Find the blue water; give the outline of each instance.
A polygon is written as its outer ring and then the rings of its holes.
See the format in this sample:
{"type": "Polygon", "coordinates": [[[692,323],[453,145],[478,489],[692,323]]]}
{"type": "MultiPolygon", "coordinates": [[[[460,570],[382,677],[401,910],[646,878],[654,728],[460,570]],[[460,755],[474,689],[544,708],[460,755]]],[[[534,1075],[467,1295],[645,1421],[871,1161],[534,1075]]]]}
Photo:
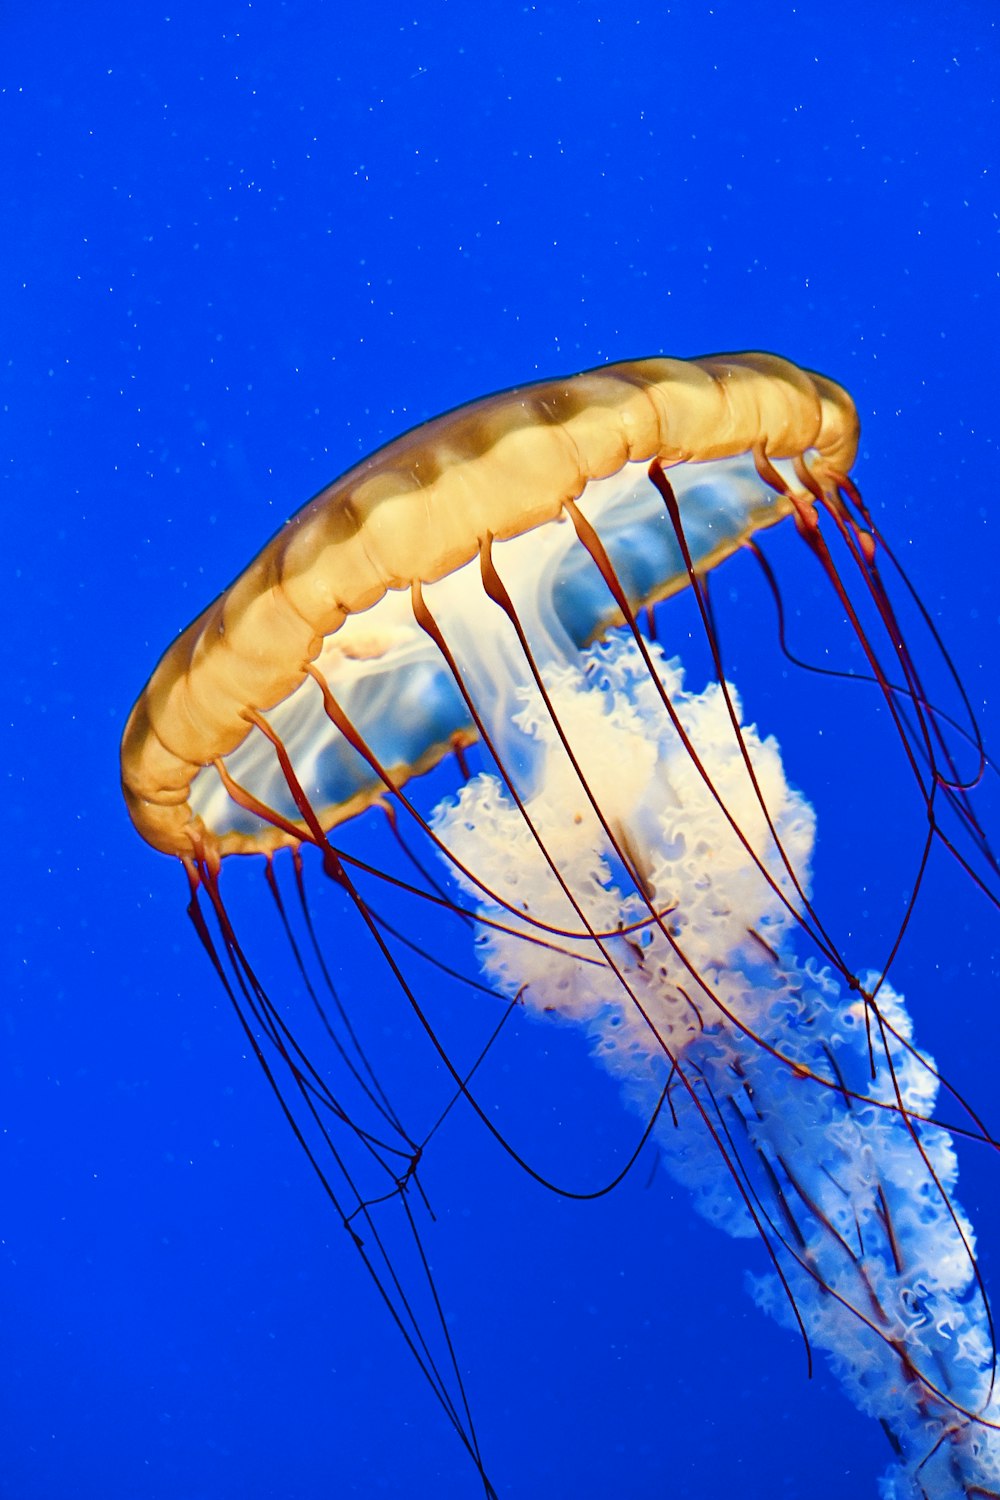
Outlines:
{"type": "MultiPolygon", "coordinates": [[[[0,999],[0,1495],[15,1500],[305,1500],[352,1495],[474,1497],[477,1475],[425,1388],[282,1121],[184,916],[184,877],[134,835],[117,792],[117,743],[126,713],[161,650],[310,493],[403,428],[483,392],[624,357],[764,347],[831,374],[852,389],[864,423],[857,478],[952,647],[989,739],[1000,741],[996,410],[998,42],[988,5],[630,4],[249,5],[165,3],[9,10],[0,23],[3,320],[5,981],[0,999]]],[[[615,1196],[582,1208],[534,1188],[467,1117],[441,1133],[425,1182],[438,1220],[427,1232],[488,1467],[499,1494],[512,1497],[872,1497],[890,1449],[820,1366],[808,1382],[802,1346],[759,1313],[741,1285],[758,1247],[726,1241],[694,1218],[683,1193],[644,1160],[615,1196]]],[[[920,809],[894,814],[892,774],[866,770],[864,714],[833,714],[791,675],[782,731],[795,776],[819,804],[818,893],[860,965],[898,913],[920,809]],[[827,734],[842,741],[809,784],[827,734]]],[[[997,914],[940,858],[896,973],[924,1046],[998,1126],[997,914]]],[[[568,1036],[526,1031],[508,1058],[534,1096],[540,1150],[586,1169],[635,1137],[610,1086],[568,1036]]],[[[960,1196],[978,1229],[985,1277],[1000,1288],[1000,1168],[977,1149],[963,1153],[960,1196]]],[[[414,1040],[403,1018],[383,1036],[390,1069],[414,1040]]],[[[746,627],[773,648],[771,617],[757,596],[746,627]]],[[[331,932],[328,951],[348,981],[353,959],[331,932]]]]}

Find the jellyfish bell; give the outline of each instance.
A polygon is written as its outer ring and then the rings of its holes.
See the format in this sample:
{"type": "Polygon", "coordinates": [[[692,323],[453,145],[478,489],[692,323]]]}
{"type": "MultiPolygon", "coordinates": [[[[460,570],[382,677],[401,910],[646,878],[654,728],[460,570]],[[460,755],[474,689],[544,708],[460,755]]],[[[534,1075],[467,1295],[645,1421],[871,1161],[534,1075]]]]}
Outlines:
{"type": "MultiPolygon", "coordinates": [[[[536,1176],[545,1176],[499,1131],[476,1091],[482,1062],[514,1008],[575,1023],[636,1114],[668,1171],[690,1189],[699,1212],[735,1236],[759,1236],[765,1251],[754,1283],[757,1302],[830,1358],[852,1400],[883,1423],[895,1456],[882,1490],[897,1498],[1000,1494],[994,1330],[969,1223],[955,1200],[955,1149],[935,1113],[941,1083],[886,975],[918,895],[920,872],[889,955],[856,974],[810,894],[815,814],[785,773],[778,744],[747,719],[725,671],[710,593],[713,571],[739,550],[754,554],[781,609],[781,593],[756,538],[780,522],[794,527],[847,627],[930,829],[987,893],[996,865],[882,578],[886,549],[849,478],[859,430],[853,402],[835,383],[767,354],[628,363],[490,396],[406,434],[318,494],[165,653],[133,710],[122,741],[122,781],[130,815],[145,840],[186,865],[194,923],[284,1110],[443,1409],[492,1494],[451,1339],[432,1287],[429,1334],[395,1258],[408,1253],[426,1283],[420,1171],[443,1115],[417,1130],[404,1125],[358,1032],[366,996],[340,996],[325,955],[336,935],[318,929],[302,853],[310,848],[379,962],[384,980],[411,1008],[458,1101],[536,1176]],[[289,982],[308,1001],[301,1030],[274,1003],[223,897],[222,864],[239,854],[264,856],[268,886],[293,958],[289,982]],[[427,974],[463,983],[486,1020],[482,1049],[456,1057],[427,1011],[427,974]],[[686,682],[660,605],[683,590],[691,596],[712,669],[705,687],[686,682]],[[383,1225],[393,1213],[409,1250],[398,1251],[383,1225]],[[382,909],[388,892],[412,914],[402,923],[382,909]],[[391,868],[380,856],[388,827],[398,855],[391,868]],[[438,918],[454,918],[446,944],[437,937],[438,918]]],[[[993,1143],[970,1110],[960,1131],[993,1143]]]]}
{"type": "MultiPolygon", "coordinates": [[[[284,527],[235,584],[193,623],[163,658],[131,714],[123,742],[123,786],[136,827],[153,846],[177,855],[266,851],[296,838],[271,824],[249,833],[206,818],[215,763],[252,737],[246,712],[276,710],[304,688],[285,718],[306,714],[317,694],[305,681],[309,662],[351,681],[373,678],[382,689],[398,675],[416,676],[409,659],[421,629],[404,594],[455,576],[458,608],[483,588],[476,578],[483,546],[521,539],[515,568],[527,565],[543,545],[542,528],[556,528],[546,550],[564,570],[551,580],[554,608],[590,634],[615,617],[616,602],[603,596],[562,531],[568,502],[609,517],[621,535],[622,566],[632,565],[641,604],[651,603],[686,585],[687,575],[658,496],[650,495],[646,469],[653,460],[688,469],[695,496],[714,485],[712,508],[692,507],[690,545],[697,567],[708,569],[736,549],[747,535],[782,519],[792,508],[791,496],[754,480],[754,455],[762,465],[811,457],[810,480],[834,495],[834,476],[846,474],[856,448],[857,422],[851,401],[836,385],[771,356],[745,355],[704,361],[649,360],[504,393],[467,406],[402,437],[325,489],[284,527]],[[380,663],[367,671],[348,665],[359,660],[380,663]],[[577,578],[576,598],[560,599],[577,578]]],[[[418,772],[450,745],[433,717],[436,699],[413,734],[418,772]]],[[[353,787],[314,810],[329,827],[359,810],[364,793],[353,787]]]]}

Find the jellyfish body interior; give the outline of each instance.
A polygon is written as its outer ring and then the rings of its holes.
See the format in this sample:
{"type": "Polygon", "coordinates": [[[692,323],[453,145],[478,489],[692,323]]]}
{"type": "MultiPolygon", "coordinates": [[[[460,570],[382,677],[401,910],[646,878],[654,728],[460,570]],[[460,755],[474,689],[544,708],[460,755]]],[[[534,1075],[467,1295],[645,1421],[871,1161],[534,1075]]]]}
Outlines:
{"type": "MultiPolygon", "coordinates": [[[[766,1253],[753,1283],[759,1304],[828,1356],[852,1400],[884,1425],[896,1455],[882,1491],[897,1498],[1000,1494],[1000,1405],[994,1392],[995,1336],[969,1224],[954,1198],[957,1165],[951,1137],[934,1115],[941,1082],[887,976],[912,913],[931,845],[944,841],[988,896],[996,867],[940,716],[929,701],[882,578],[886,551],[847,476],[857,435],[853,408],[839,388],[766,355],[649,362],[495,397],[408,436],[317,498],[163,659],[126,729],[122,770],[131,812],[145,837],[186,862],[194,921],[287,1115],[432,1388],[492,1494],[452,1343],[429,1272],[420,1219],[421,1159],[453,1106],[470,1110],[512,1152],[477,1094],[477,1069],[515,1009],[576,1023],[642,1123],[633,1161],[649,1140],[704,1216],[737,1237],[759,1236],[766,1253]],[[854,669],[888,724],[929,831],[897,936],[872,970],[855,974],[810,896],[815,815],[785,774],[778,744],[748,722],[724,668],[711,591],[712,570],[738,550],[750,551],[782,601],[756,535],[784,520],[835,602],[860,665],[854,669]],[[416,1018],[449,1083],[446,1105],[421,1132],[404,1127],[334,983],[307,894],[300,849],[310,844],[416,1018]],[[303,1042],[272,1002],[221,896],[220,861],[230,853],[260,853],[323,1049],[303,1042]],[[418,977],[430,966],[463,979],[486,1020],[482,1049],[456,1061],[429,1017],[418,977]],[[669,634],[669,598],[688,590],[711,669],[706,687],[687,686],[669,634]],[[386,891],[453,923],[447,951],[428,952],[419,918],[403,928],[383,911],[386,891]],[[429,1333],[382,1226],[388,1213],[402,1220],[436,1333],[429,1333]],[[399,847],[395,866],[376,865],[350,836],[379,820],[399,847]],[[451,764],[462,774],[437,806],[423,806],[421,777],[451,764]],[[291,849],[290,904],[273,853],[291,849]]],[[[970,1110],[962,1133],[990,1140],[970,1110]]]]}

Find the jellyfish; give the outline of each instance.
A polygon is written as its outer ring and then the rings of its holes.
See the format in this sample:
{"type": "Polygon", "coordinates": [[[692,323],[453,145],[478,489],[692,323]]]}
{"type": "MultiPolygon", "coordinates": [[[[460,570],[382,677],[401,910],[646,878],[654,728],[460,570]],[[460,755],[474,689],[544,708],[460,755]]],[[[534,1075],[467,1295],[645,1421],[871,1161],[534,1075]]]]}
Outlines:
{"type": "Polygon", "coordinates": [[[925,611],[921,622],[959,695],[960,719],[930,695],[889,591],[910,586],[850,477],[859,428],[851,398],[833,382],[769,354],[630,362],[495,394],[414,429],[347,473],[308,503],[164,654],[131,713],[121,747],[123,794],[140,835],[185,866],[192,922],[286,1118],[489,1495],[494,1494],[428,1256],[423,1164],[445,1116],[460,1107],[545,1185],[562,1192],[496,1124],[479,1090],[486,1058],[514,1017],[573,1027],[618,1086],[639,1133],[618,1180],[648,1151],[688,1190],[696,1211],[729,1235],[761,1242],[750,1286],[758,1305],[829,1361],[850,1400],[881,1424],[892,1447],[883,1500],[1000,1496],[1000,1424],[994,1324],[969,1221],[956,1198],[956,1135],[997,1148],[986,1126],[922,1050],[891,974],[936,844],[995,907],[997,864],[972,800],[987,761],[959,682],[925,611]],[[812,569],[853,656],[811,668],[865,692],[896,748],[896,776],[918,800],[927,833],[890,948],[858,971],[812,893],[816,816],[771,733],[744,709],[716,619],[716,581],[738,554],[759,570],[776,626],[755,616],[740,627],[790,662],[784,586],[768,557],[763,534],[776,527],[795,536],[796,568],[812,569]],[[364,940],[387,992],[403,1000],[446,1088],[443,1105],[416,1129],[397,1110],[364,1030],[374,981],[346,993],[330,953],[364,940]],[[224,894],[224,868],[240,855],[258,858],[290,960],[278,980],[295,1000],[281,1006],[224,894]],[[442,986],[478,1028],[478,1043],[448,1044],[430,1002],[442,986]],[[678,599],[685,599],[702,682],[681,659],[678,599]]]}

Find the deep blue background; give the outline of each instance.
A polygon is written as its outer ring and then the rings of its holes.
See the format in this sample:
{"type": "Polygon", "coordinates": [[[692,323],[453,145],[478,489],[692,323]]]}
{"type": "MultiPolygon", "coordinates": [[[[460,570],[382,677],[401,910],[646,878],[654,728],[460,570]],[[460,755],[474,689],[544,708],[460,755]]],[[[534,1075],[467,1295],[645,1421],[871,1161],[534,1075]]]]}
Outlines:
{"type": "MultiPolygon", "coordinates": [[[[159,5],[9,7],[0,23],[3,329],[4,983],[0,998],[0,1495],[138,1500],[298,1500],[341,1495],[475,1496],[476,1476],[422,1385],[284,1127],[184,919],[182,874],[135,838],[117,794],[117,739],[131,703],[162,648],[312,491],[405,426],[495,387],[645,353],[771,348],[848,384],[865,424],[857,475],[954,647],[971,697],[997,741],[997,283],[997,27],[988,4],[589,3],[255,4],[163,0],[159,5]]],[[[696,1223],[683,1194],[645,1164],[610,1201],[580,1208],[532,1189],[465,1117],[442,1136],[427,1181],[440,1217],[431,1239],[492,1475],[504,1497],[871,1496],[889,1449],[822,1371],[806,1382],[802,1349],[758,1312],[741,1288],[741,1268],[763,1260],[696,1223]]],[[[898,970],[924,1044],[997,1123],[996,924],[987,906],[945,868],[898,970]]],[[[809,782],[807,737],[793,765],[835,835],[818,886],[838,931],[858,934],[857,962],[877,960],[880,899],[899,909],[879,791],[866,787],[864,735],[838,713],[844,771],[809,782]]],[[[568,1117],[618,1121],[615,1094],[564,1037],[552,1048],[568,1117]]],[[[1000,1286],[998,1172],[974,1151],[963,1157],[963,1199],[981,1230],[985,1271],[1000,1286]]],[[[550,1037],[523,1033],[524,1066],[542,1078],[550,1037]]]]}

